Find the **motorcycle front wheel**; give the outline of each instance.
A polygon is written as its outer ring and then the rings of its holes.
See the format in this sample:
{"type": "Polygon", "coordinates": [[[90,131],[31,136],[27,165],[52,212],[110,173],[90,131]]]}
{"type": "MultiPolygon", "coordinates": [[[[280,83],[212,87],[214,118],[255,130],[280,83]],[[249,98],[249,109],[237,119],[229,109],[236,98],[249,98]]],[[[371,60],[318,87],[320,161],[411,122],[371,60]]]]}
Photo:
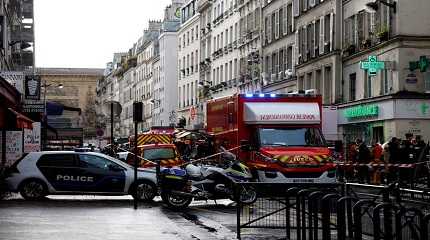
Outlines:
{"type": "Polygon", "coordinates": [[[180,209],[188,207],[188,206],[192,201],[192,197],[182,196],[176,195],[178,194],[173,194],[169,192],[166,192],[161,194],[161,197],[164,203],[168,205],[167,206],[173,209],[180,209]]]}

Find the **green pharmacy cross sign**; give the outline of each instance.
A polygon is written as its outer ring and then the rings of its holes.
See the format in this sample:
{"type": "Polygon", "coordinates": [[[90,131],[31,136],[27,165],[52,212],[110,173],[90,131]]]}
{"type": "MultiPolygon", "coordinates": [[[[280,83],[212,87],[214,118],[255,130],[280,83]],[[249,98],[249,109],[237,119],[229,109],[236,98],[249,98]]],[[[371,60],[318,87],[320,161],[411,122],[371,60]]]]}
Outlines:
{"type": "Polygon", "coordinates": [[[423,115],[426,115],[430,108],[428,104],[426,103],[422,103],[420,109],[421,107],[421,111],[423,115]]]}
{"type": "Polygon", "coordinates": [[[361,61],[360,64],[361,69],[367,70],[370,76],[375,76],[378,70],[386,69],[385,68],[385,62],[379,61],[378,61],[376,56],[369,56],[368,59],[368,61],[361,61]]]}
{"type": "Polygon", "coordinates": [[[421,72],[426,72],[428,67],[430,67],[430,60],[425,56],[420,56],[420,57],[419,61],[415,61],[409,62],[409,67],[410,71],[413,71],[417,69],[420,69],[421,72]]]}

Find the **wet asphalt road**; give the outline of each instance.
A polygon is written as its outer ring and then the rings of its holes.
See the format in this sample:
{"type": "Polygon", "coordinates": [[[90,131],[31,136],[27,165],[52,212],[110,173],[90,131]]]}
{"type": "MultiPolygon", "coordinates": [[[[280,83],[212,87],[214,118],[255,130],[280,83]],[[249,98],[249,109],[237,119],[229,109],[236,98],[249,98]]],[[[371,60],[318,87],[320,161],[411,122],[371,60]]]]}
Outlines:
{"type": "MultiPolygon", "coordinates": [[[[234,204],[228,200],[220,200],[216,205],[213,201],[205,202],[193,202],[189,208],[176,212],[166,208],[157,197],[153,203],[139,203],[139,210],[134,210],[132,198],[128,196],[115,197],[95,196],[49,196],[45,201],[25,201],[17,195],[7,200],[0,200],[0,240],[11,240],[78,240],[82,239],[89,240],[98,239],[115,240],[124,239],[128,240],[141,239],[187,239],[200,240],[236,239],[236,210],[234,204]]],[[[252,235],[242,239],[278,239],[275,237],[252,235]]]]}
{"type": "MultiPolygon", "coordinates": [[[[158,199],[151,203],[139,203],[139,210],[134,210],[131,197],[67,196],[51,196],[43,201],[26,201],[18,197],[0,201],[0,239],[10,240],[21,239],[44,240],[63,239],[67,240],[88,239],[125,239],[129,240],[136,239],[235,239],[235,233],[230,230],[231,226],[224,225],[209,218],[195,215],[195,212],[203,211],[208,205],[204,202],[197,206],[203,210],[195,210],[196,204],[188,209],[180,212],[175,212],[163,206],[162,202],[158,199]]],[[[226,218],[230,218],[234,221],[234,207],[220,204],[220,208],[226,208],[228,213],[219,213],[226,218]]],[[[209,216],[217,212],[209,210],[204,213],[209,216]]]]}

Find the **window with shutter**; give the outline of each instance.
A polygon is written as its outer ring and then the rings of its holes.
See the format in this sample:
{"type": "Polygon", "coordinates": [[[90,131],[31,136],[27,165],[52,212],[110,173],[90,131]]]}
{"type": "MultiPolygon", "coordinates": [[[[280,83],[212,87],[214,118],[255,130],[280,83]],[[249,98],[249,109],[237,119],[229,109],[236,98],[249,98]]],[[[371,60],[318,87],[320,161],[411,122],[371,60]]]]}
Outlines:
{"type": "Polygon", "coordinates": [[[294,0],[293,3],[293,16],[295,17],[299,16],[300,12],[300,9],[299,0],[294,0]]]}
{"type": "Polygon", "coordinates": [[[258,30],[260,25],[260,17],[261,11],[260,13],[260,8],[256,8],[254,13],[255,19],[255,30],[258,30]]]}
{"type": "Polygon", "coordinates": [[[267,33],[267,37],[269,44],[272,40],[272,20],[271,13],[268,18],[268,24],[267,33]]]}
{"type": "Polygon", "coordinates": [[[288,29],[288,33],[293,33],[294,31],[294,21],[293,8],[292,4],[289,4],[287,7],[287,12],[288,26],[289,24],[288,29]]]}
{"type": "Polygon", "coordinates": [[[254,24],[255,26],[254,21],[254,16],[253,14],[255,13],[251,12],[248,16],[248,24],[247,28],[249,32],[253,31],[253,29],[255,28],[254,24]]]}
{"type": "Polygon", "coordinates": [[[283,35],[286,35],[288,32],[288,17],[287,10],[288,10],[286,5],[285,5],[281,8],[283,8],[283,30],[282,28],[283,35]]]}
{"type": "Polygon", "coordinates": [[[329,33],[330,35],[329,39],[330,43],[330,51],[333,51],[334,47],[334,13],[331,13],[330,16],[330,29],[329,33]]]}
{"type": "Polygon", "coordinates": [[[303,11],[307,11],[308,5],[308,1],[310,0],[301,0],[303,1],[302,5],[303,3],[303,11]]]}
{"type": "Polygon", "coordinates": [[[274,36],[275,34],[275,39],[278,39],[279,37],[279,11],[276,11],[275,14],[275,32],[274,36]]]}
{"type": "MultiPolygon", "coordinates": [[[[284,72],[284,50],[282,47],[279,51],[278,59],[279,65],[278,73],[282,72],[283,70],[284,72]]],[[[278,76],[278,78],[281,78],[281,76],[278,76]]],[[[281,73],[280,75],[282,75],[281,73]]]]}
{"type": "Polygon", "coordinates": [[[298,65],[299,60],[298,62],[299,50],[299,32],[300,31],[296,30],[295,37],[294,52],[293,52],[296,65],[297,63],[298,65]]]}
{"type": "Polygon", "coordinates": [[[273,40],[275,38],[276,30],[276,12],[274,12],[272,13],[271,26],[271,39],[273,40]]]}
{"type": "Polygon", "coordinates": [[[283,28],[284,22],[284,10],[282,6],[281,8],[279,8],[278,12],[279,18],[278,16],[279,20],[279,34],[278,38],[279,37],[283,36],[283,32],[284,26],[283,28]]]}
{"type": "Polygon", "coordinates": [[[372,34],[372,36],[375,36],[376,34],[376,13],[370,13],[370,31],[372,34]]]}
{"type": "Polygon", "coordinates": [[[357,36],[358,34],[357,41],[357,47],[361,46],[364,41],[365,37],[364,26],[365,28],[365,12],[363,11],[358,14],[357,29],[357,36]]]}
{"type": "Polygon", "coordinates": [[[324,21],[324,17],[323,15],[320,19],[320,31],[319,48],[319,52],[320,54],[324,54],[324,26],[325,26],[324,21]]]}
{"type": "Polygon", "coordinates": [[[268,22],[268,17],[265,17],[264,20],[264,43],[265,45],[267,41],[268,43],[268,27],[269,29],[268,22]]]}
{"type": "Polygon", "coordinates": [[[330,29],[330,16],[329,14],[324,17],[324,50],[325,53],[330,52],[330,29]]]}
{"type": "Polygon", "coordinates": [[[293,46],[288,46],[287,49],[286,66],[287,70],[290,69],[292,70],[294,64],[293,63],[293,46]]]}
{"type": "Polygon", "coordinates": [[[315,57],[315,42],[316,38],[315,35],[316,37],[315,32],[315,21],[313,21],[311,27],[312,25],[312,29],[311,34],[312,35],[311,40],[311,57],[315,57]]]}
{"type": "Polygon", "coordinates": [[[316,3],[315,4],[315,0],[309,0],[309,5],[310,7],[314,7],[316,3]]]}
{"type": "Polygon", "coordinates": [[[319,55],[319,51],[320,35],[320,20],[318,19],[315,24],[315,37],[314,35],[315,41],[315,49],[314,53],[315,51],[315,56],[319,55]]]}
{"type": "Polygon", "coordinates": [[[304,26],[303,29],[303,36],[302,41],[303,47],[302,56],[305,62],[306,61],[308,60],[308,47],[309,49],[308,42],[308,26],[304,26]]]}

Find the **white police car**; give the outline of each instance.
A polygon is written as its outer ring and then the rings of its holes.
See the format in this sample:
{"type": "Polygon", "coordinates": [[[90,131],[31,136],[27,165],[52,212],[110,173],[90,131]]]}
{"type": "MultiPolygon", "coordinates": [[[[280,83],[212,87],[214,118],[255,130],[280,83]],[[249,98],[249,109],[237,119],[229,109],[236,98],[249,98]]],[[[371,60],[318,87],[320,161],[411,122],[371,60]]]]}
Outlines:
{"type": "Polygon", "coordinates": [[[138,177],[137,184],[134,181],[134,168],[131,166],[121,161],[103,154],[90,152],[53,151],[47,152],[33,152],[28,154],[17,162],[8,170],[7,175],[6,182],[10,190],[16,192],[20,192],[25,199],[40,199],[47,195],[56,194],[80,194],[103,195],[131,195],[139,200],[148,201],[153,199],[157,193],[156,182],[156,175],[155,170],[139,168],[138,173],[138,177]],[[137,194],[134,194],[134,187],[137,185],[137,194]]]}

